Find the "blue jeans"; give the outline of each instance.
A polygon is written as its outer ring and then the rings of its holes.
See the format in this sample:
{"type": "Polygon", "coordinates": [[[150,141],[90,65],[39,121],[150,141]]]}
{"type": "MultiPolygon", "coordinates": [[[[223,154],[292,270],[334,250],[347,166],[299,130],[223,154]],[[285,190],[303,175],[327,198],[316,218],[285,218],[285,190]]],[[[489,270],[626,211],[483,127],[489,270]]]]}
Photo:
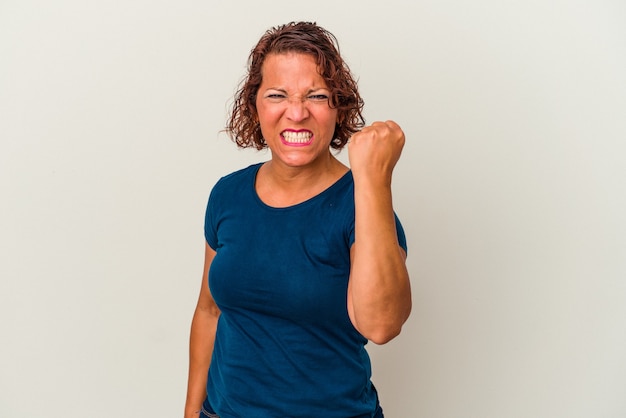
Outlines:
{"type": "MultiPolygon", "coordinates": [[[[199,418],[219,418],[219,416],[213,412],[213,410],[210,406],[207,399],[205,399],[200,412],[199,418]]],[[[383,412],[377,398],[376,409],[375,413],[372,418],[384,418],[383,412]]],[[[361,416],[354,418],[363,418],[361,416]]],[[[318,417],[321,418],[323,417],[318,417]]]]}

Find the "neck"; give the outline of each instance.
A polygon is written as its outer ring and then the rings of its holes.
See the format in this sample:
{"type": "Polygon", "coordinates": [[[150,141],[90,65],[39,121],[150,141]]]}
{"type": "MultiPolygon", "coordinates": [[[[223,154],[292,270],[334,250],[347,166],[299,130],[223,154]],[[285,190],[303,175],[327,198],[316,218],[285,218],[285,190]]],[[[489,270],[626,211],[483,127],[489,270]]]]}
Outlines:
{"type": "Polygon", "coordinates": [[[342,163],[329,153],[327,157],[318,159],[314,163],[303,166],[299,166],[295,167],[287,165],[280,161],[273,159],[264,164],[265,174],[272,179],[272,182],[281,183],[289,187],[297,187],[329,177],[334,177],[338,171],[344,173],[347,169],[342,163]]]}
{"type": "Polygon", "coordinates": [[[256,186],[257,194],[267,205],[278,207],[285,207],[300,203],[322,192],[333,184],[348,171],[348,168],[333,156],[329,154],[328,158],[318,162],[314,165],[302,167],[291,167],[274,160],[267,161],[260,169],[257,175],[256,186]]]}

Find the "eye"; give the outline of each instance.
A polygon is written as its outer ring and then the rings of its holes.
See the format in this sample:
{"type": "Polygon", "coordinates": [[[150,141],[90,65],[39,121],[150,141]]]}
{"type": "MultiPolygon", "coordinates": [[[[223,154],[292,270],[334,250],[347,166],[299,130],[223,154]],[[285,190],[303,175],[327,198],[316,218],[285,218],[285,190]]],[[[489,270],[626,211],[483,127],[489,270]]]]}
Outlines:
{"type": "Polygon", "coordinates": [[[328,100],[328,96],[324,94],[314,94],[308,96],[308,100],[310,100],[316,102],[324,102],[328,100]]]}
{"type": "Polygon", "coordinates": [[[284,94],[280,93],[270,93],[265,96],[268,99],[276,101],[285,99],[286,97],[284,94]]]}

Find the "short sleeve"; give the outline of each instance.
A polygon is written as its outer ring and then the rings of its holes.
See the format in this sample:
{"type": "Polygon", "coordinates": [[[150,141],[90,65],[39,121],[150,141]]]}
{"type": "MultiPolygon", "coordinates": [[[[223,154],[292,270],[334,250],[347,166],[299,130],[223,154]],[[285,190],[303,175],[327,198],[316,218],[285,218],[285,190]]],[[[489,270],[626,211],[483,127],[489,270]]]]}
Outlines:
{"type": "Polygon", "coordinates": [[[217,248],[217,230],[215,221],[216,217],[215,209],[215,201],[216,199],[214,195],[215,187],[211,192],[208,201],[205,216],[204,232],[206,241],[209,246],[214,250],[218,249],[217,248]]]}
{"type": "MultiPolygon", "coordinates": [[[[405,234],[404,229],[395,211],[394,214],[397,235],[399,246],[406,252],[408,251],[406,238],[405,234]]],[[[355,240],[354,222],[352,222],[349,239],[349,245],[350,247],[354,244],[355,240]]]]}
{"type": "Polygon", "coordinates": [[[395,218],[396,228],[398,240],[400,247],[404,249],[405,253],[406,252],[408,251],[406,237],[404,229],[397,215],[394,213],[395,218]]]}

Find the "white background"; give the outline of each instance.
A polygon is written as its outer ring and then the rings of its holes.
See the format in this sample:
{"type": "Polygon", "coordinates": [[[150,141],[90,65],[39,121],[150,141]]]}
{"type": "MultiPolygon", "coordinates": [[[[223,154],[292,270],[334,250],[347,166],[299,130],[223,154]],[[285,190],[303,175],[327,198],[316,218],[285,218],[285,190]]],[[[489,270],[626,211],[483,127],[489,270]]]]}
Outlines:
{"type": "Polygon", "coordinates": [[[314,20],[338,36],[343,54],[360,81],[368,121],[394,118],[404,127],[408,141],[394,178],[394,202],[408,234],[414,310],[400,337],[385,346],[370,346],[375,379],[388,418],[626,417],[626,4],[622,1],[473,0],[377,1],[190,1],[0,0],[0,417],[182,417],[186,383],[188,330],[200,283],[203,252],[203,215],[209,191],[219,177],[253,162],[267,159],[269,154],[238,150],[222,132],[230,100],[243,74],[248,52],[266,28],[293,20],[314,20]]]}

